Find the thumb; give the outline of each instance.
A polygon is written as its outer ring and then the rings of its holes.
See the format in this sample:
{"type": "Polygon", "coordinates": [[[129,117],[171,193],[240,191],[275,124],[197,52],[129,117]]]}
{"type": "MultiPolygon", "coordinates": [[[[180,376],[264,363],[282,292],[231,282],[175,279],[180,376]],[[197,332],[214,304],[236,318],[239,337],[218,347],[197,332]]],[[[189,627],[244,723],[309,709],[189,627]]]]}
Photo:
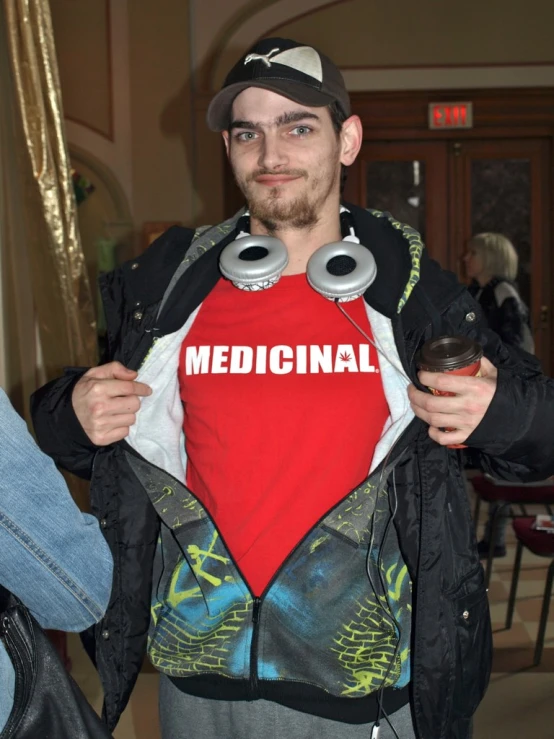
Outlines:
{"type": "Polygon", "coordinates": [[[486,377],[495,378],[498,374],[495,366],[484,356],[481,359],[481,364],[480,373],[482,377],[486,377]]]}
{"type": "Polygon", "coordinates": [[[136,371],[128,369],[124,365],[117,361],[115,361],[96,367],[87,372],[87,375],[100,379],[108,379],[133,380],[137,375],[136,371]]]}

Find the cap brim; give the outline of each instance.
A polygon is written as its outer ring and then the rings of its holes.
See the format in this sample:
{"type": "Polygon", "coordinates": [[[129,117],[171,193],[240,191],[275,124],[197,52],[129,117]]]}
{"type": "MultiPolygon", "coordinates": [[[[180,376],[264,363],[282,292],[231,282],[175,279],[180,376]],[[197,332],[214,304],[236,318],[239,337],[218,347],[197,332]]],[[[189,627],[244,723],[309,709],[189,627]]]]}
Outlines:
{"type": "Polygon", "coordinates": [[[217,132],[227,130],[231,121],[232,104],[238,94],[249,87],[256,87],[266,89],[281,95],[301,104],[311,107],[320,107],[328,105],[336,99],[332,96],[312,88],[307,85],[288,80],[250,80],[235,83],[224,88],[212,99],[207,112],[207,123],[210,130],[217,132]]]}

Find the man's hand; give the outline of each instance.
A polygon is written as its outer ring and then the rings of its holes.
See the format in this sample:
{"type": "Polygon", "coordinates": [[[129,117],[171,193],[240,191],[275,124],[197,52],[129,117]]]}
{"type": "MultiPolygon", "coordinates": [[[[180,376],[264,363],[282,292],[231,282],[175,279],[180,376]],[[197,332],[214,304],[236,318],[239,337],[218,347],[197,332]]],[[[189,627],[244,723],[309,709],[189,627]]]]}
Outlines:
{"type": "Polygon", "coordinates": [[[129,428],[136,422],[136,413],[141,406],[140,396],[149,396],[152,392],[150,387],[145,384],[134,381],[137,375],[135,371],[127,369],[120,362],[112,362],[87,371],[75,385],[72,396],[72,402],[75,413],[80,423],[90,440],[97,446],[105,446],[125,438],[129,432],[129,428]]]}
{"type": "Polygon", "coordinates": [[[453,396],[440,396],[418,390],[415,386],[409,385],[408,395],[414,413],[429,425],[429,436],[440,445],[462,444],[477,427],[483,418],[496,391],[497,369],[484,356],[481,360],[481,377],[455,375],[448,373],[434,373],[421,370],[417,375],[423,385],[441,392],[453,393],[453,396]],[[447,432],[445,428],[454,429],[447,432]]]}

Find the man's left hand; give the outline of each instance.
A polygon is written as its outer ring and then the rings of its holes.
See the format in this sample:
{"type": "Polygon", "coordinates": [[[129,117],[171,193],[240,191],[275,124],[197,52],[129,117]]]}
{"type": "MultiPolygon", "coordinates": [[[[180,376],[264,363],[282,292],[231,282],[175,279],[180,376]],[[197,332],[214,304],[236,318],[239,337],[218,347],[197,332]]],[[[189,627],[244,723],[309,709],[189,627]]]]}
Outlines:
{"type": "Polygon", "coordinates": [[[496,390],[497,380],[497,370],[491,362],[484,357],[481,360],[481,377],[463,376],[447,373],[434,373],[422,370],[418,374],[421,384],[441,392],[453,393],[453,396],[440,396],[418,390],[413,384],[408,387],[408,395],[414,413],[429,425],[429,436],[440,445],[462,444],[478,426],[488,409],[496,390]],[[454,429],[446,432],[445,428],[454,429]]]}

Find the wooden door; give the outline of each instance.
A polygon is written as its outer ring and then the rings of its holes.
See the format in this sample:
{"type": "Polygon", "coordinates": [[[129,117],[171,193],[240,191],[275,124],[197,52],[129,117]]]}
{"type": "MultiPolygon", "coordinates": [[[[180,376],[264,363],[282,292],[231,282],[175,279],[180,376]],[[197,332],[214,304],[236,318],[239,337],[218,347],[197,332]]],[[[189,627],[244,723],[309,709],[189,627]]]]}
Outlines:
{"type": "Polygon", "coordinates": [[[472,234],[489,231],[504,233],[512,242],[519,255],[518,287],[523,299],[530,308],[537,355],[547,373],[550,369],[551,345],[550,319],[552,308],[551,284],[550,203],[550,143],[548,139],[532,138],[451,141],[449,156],[449,188],[451,193],[449,250],[446,263],[463,278],[460,259],[472,234]]]}
{"type": "Polygon", "coordinates": [[[358,158],[349,173],[344,194],[346,200],[362,206],[388,211],[397,219],[412,226],[420,232],[431,255],[444,265],[447,259],[448,245],[448,142],[438,141],[408,141],[390,142],[370,141],[364,143],[358,158]]]}

